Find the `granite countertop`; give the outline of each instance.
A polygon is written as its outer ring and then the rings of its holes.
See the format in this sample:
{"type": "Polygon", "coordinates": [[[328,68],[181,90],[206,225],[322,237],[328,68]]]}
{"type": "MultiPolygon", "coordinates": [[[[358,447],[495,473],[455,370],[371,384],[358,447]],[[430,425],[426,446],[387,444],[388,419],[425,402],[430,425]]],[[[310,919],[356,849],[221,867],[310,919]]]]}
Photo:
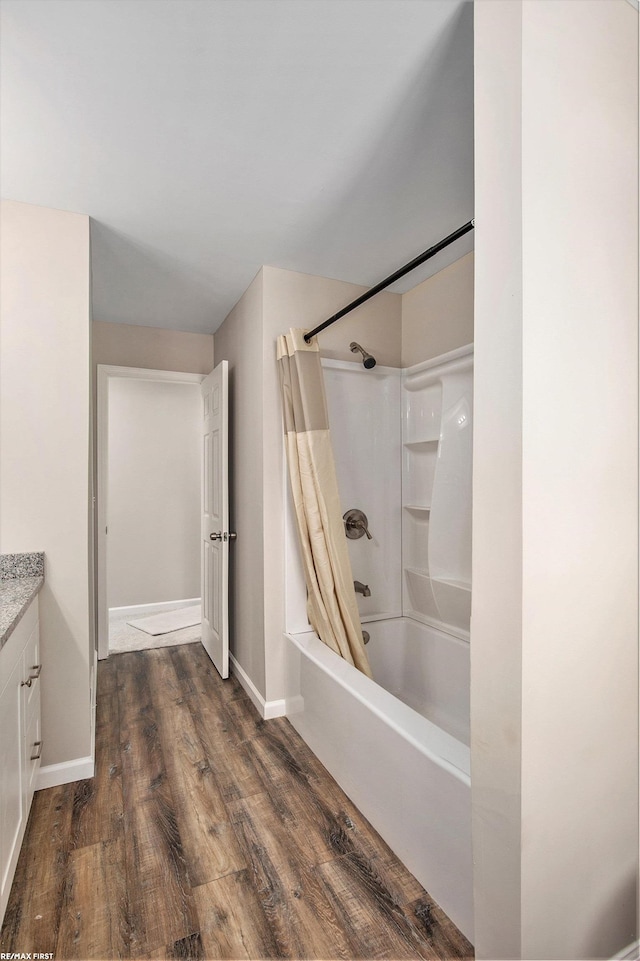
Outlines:
{"type": "Polygon", "coordinates": [[[0,649],[3,647],[20,620],[25,611],[44,583],[44,552],[24,554],[10,554],[0,555],[0,649]]]}

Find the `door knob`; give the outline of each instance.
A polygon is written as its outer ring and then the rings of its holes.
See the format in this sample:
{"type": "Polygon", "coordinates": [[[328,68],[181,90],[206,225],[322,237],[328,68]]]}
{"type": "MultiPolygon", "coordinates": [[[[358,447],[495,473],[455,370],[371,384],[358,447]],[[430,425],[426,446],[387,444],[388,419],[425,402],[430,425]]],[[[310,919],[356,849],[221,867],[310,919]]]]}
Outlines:
{"type": "Polygon", "coordinates": [[[235,532],[230,532],[229,531],[228,536],[229,541],[235,541],[237,538],[237,533],[235,532]]]}
{"type": "Polygon", "coordinates": [[[215,532],[210,534],[210,538],[213,542],[218,540],[222,541],[223,537],[222,532],[215,532]]]}

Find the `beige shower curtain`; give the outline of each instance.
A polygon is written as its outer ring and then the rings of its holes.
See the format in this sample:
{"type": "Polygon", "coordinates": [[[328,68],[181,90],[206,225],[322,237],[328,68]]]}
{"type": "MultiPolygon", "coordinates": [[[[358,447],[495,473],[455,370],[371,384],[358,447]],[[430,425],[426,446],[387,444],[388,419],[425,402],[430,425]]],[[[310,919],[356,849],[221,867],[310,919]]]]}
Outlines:
{"type": "Polygon", "coordinates": [[[364,646],[338,492],[337,480],[331,444],[319,349],[316,343],[306,344],[303,329],[293,329],[278,338],[277,353],[283,401],[284,425],[290,478],[308,595],[307,607],[310,624],[324,643],[367,675],[372,676],[364,646]]]}

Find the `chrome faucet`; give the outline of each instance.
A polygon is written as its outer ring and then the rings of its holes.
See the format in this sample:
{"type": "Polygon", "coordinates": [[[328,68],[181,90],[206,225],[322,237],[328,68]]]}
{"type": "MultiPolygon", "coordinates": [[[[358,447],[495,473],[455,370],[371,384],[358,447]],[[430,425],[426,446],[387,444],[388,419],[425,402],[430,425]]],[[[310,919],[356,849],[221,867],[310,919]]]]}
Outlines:
{"type": "Polygon", "coordinates": [[[362,583],[356,580],[354,583],[354,589],[356,593],[360,593],[365,597],[371,596],[371,592],[369,586],[362,583]]]}

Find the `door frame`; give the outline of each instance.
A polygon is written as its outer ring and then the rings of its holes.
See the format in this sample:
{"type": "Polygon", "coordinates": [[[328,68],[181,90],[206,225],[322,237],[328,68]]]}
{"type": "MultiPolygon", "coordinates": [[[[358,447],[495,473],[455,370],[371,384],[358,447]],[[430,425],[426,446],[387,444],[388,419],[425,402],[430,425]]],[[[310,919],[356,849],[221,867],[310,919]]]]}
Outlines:
{"type": "Polygon", "coordinates": [[[115,378],[125,378],[157,382],[200,385],[205,375],[201,374],[98,364],[97,368],[96,439],[96,530],[95,534],[96,552],[96,631],[98,660],[105,659],[109,655],[107,580],[107,540],[106,531],[108,511],[107,502],[108,478],[108,401],[110,381],[115,378]]]}

